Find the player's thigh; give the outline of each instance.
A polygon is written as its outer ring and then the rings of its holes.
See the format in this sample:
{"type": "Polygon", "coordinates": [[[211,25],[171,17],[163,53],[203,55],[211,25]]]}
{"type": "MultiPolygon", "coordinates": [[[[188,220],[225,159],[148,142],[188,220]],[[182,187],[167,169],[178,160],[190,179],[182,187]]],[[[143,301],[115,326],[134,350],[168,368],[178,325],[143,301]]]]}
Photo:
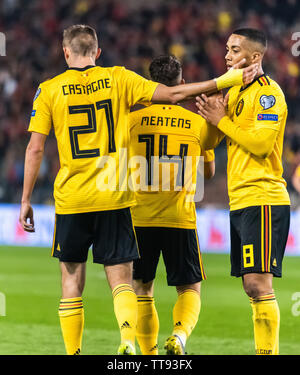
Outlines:
{"type": "Polygon", "coordinates": [[[254,273],[271,273],[275,276],[280,277],[282,272],[282,262],[288,234],[289,226],[289,206],[278,206],[265,205],[259,206],[248,207],[243,210],[242,218],[241,241],[241,274],[254,273]]]}
{"type": "Polygon", "coordinates": [[[269,258],[267,263],[269,271],[276,277],[282,277],[282,263],[284,255],[288,237],[290,225],[290,206],[286,205],[282,205],[280,206],[268,206],[269,213],[270,217],[269,246],[270,250],[269,258]]]}
{"type": "Polygon", "coordinates": [[[241,266],[240,271],[241,275],[249,273],[256,273],[269,272],[266,262],[268,260],[269,248],[269,244],[265,240],[266,236],[268,236],[269,228],[269,211],[265,211],[265,206],[252,206],[242,209],[242,214],[240,219],[241,251],[241,266]]]}
{"type": "Polygon", "coordinates": [[[130,208],[128,208],[114,210],[97,212],[94,228],[93,243],[93,258],[94,262],[106,265],[115,265],[130,262],[139,257],[137,247],[136,239],[132,223],[130,208]]]}
{"type": "Polygon", "coordinates": [[[241,230],[242,222],[241,220],[242,210],[235,210],[230,212],[230,238],[231,248],[230,252],[231,270],[231,275],[237,277],[241,276],[240,271],[241,273],[241,230]]]}
{"type": "Polygon", "coordinates": [[[198,283],[199,282],[206,278],[203,266],[202,258],[200,250],[198,237],[196,229],[170,228],[163,228],[163,248],[162,252],[167,274],[167,281],[169,286],[178,286],[198,283]]]}
{"type": "Polygon", "coordinates": [[[155,278],[156,272],[162,246],[161,238],[162,234],[162,229],[158,227],[135,227],[135,230],[140,257],[140,258],[133,261],[133,279],[139,281],[145,285],[151,283],[155,278]]]}
{"type": "Polygon", "coordinates": [[[91,246],[93,239],[93,213],[79,213],[77,214],[65,214],[67,215],[56,214],[52,252],[52,256],[59,258],[60,261],[65,262],[84,263],[87,259],[89,247],[91,246]]]}

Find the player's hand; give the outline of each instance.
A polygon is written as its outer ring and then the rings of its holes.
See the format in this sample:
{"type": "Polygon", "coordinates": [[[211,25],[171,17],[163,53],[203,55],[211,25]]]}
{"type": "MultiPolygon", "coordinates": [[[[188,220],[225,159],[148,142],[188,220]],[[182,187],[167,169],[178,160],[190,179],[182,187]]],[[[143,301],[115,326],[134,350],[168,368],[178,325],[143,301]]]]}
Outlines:
{"type": "Polygon", "coordinates": [[[245,67],[244,65],[246,64],[246,59],[244,58],[242,59],[232,66],[230,69],[241,69],[245,67]]]}
{"type": "Polygon", "coordinates": [[[246,61],[247,60],[244,58],[242,59],[231,67],[230,69],[243,69],[243,81],[245,85],[251,83],[256,76],[258,71],[258,64],[256,63],[251,65],[247,67],[244,67],[246,61]]]}
{"type": "Polygon", "coordinates": [[[35,232],[34,222],[33,217],[33,210],[30,204],[31,203],[22,203],[21,206],[19,220],[19,222],[24,230],[28,232],[35,232]],[[29,223],[28,221],[29,219],[29,223]]]}
{"type": "Polygon", "coordinates": [[[258,72],[258,64],[256,63],[244,68],[243,69],[243,81],[244,85],[246,85],[252,82],[256,76],[258,72]]]}
{"type": "Polygon", "coordinates": [[[211,124],[215,126],[217,126],[220,120],[225,116],[226,116],[226,107],[227,97],[226,100],[219,96],[215,95],[208,98],[205,94],[200,95],[202,96],[197,96],[196,99],[196,105],[198,109],[198,113],[207,121],[211,124]]]}

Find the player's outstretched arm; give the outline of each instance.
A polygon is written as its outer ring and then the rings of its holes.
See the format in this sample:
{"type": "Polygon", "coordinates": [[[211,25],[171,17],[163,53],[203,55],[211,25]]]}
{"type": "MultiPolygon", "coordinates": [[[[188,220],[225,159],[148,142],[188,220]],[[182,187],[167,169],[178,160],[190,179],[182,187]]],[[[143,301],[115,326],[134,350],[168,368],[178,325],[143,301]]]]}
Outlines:
{"type": "Polygon", "coordinates": [[[207,81],[169,87],[162,84],[158,85],[153,95],[152,102],[157,103],[170,103],[175,104],[189,99],[194,98],[202,93],[211,94],[228,87],[245,85],[246,84],[251,83],[257,74],[258,68],[258,64],[254,64],[243,69],[231,69],[218,78],[207,81]]]}
{"type": "Polygon", "coordinates": [[[44,146],[47,136],[43,134],[32,132],[31,138],[28,145],[26,150],[24,170],[23,195],[22,193],[21,207],[20,212],[19,221],[25,231],[31,232],[35,231],[33,216],[33,211],[30,202],[32,193],[39,171],[43,156],[44,150],[44,146]]]}

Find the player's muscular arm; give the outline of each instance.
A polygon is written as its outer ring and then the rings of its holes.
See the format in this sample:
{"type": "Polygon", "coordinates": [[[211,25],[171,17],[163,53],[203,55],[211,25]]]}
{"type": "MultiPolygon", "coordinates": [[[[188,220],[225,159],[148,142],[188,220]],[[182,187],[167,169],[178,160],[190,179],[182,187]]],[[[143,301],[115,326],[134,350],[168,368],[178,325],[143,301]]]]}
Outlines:
{"type": "MultiPolygon", "coordinates": [[[[203,121],[203,126],[201,127],[200,140],[201,148],[204,150],[211,150],[217,147],[223,139],[225,136],[225,134],[219,130],[216,126],[211,126],[206,120],[204,123],[203,121]]],[[[215,96],[219,98],[223,96],[216,94],[215,96]]],[[[195,99],[199,100],[199,96],[195,99]]]]}
{"type": "Polygon", "coordinates": [[[214,176],[215,172],[215,157],[214,150],[211,150],[213,149],[205,151],[203,150],[201,154],[204,158],[204,178],[206,179],[210,179],[214,176]]]}
{"type": "Polygon", "coordinates": [[[32,208],[30,202],[32,193],[39,171],[43,156],[44,151],[44,147],[45,141],[47,136],[43,134],[32,132],[31,138],[28,145],[26,150],[24,170],[24,175],[23,192],[22,197],[20,214],[19,221],[25,231],[34,232],[35,228],[34,229],[33,213],[32,208]],[[29,223],[27,223],[27,219],[29,219],[29,223]]]}
{"type": "Polygon", "coordinates": [[[252,82],[257,72],[257,64],[255,64],[243,69],[232,69],[228,71],[223,75],[215,79],[207,81],[180,85],[169,87],[162,84],[158,85],[152,97],[152,102],[157,103],[170,103],[174,104],[193,98],[202,93],[210,94],[229,87],[243,85],[252,82]]]}
{"type": "Polygon", "coordinates": [[[230,120],[226,113],[226,107],[228,103],[228,95],[223,101],[213,97],[209,98],[201,94],[201,98],[197,98],[198,113],[211,124],[221,130],[221,131],[235,142],[251,153],[258,157],[265,158],[271,154],[278,134],[278,130],[262,127],[261,128],[252,130],[245,130],[230,120]]]}
{"type": "Polygon", "coordinates": [[[237,125],[230,120],[228,116],[224,116],[218,124],[218,128],[235,142],[254,155],[261,158],[266,158],[272,153],[276,139],[278,135],[278,131],[273,129],[265,128],[254,130],[246,130],[242,129],[237,125]]]}
{"type": "Polygon", "coordinates": [[[215,174],[215,163],[214,161],[206,162],[205,160],[204,165],[204,178],[207,179],[211,179],[215,174]]]}

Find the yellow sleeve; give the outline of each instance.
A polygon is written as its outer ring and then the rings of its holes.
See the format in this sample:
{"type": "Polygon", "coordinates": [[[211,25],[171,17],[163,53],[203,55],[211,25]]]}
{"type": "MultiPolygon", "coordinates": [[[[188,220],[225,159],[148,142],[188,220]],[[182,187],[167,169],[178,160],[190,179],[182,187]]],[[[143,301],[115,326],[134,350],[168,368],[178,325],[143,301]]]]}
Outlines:
{"type": "Polygon", "coordinates": [[[119,71],[120,75],[117,80],[118,84],[126,98],[128,107],[130,107],[138,103],[147,103],[151,102],[154,92],[159,84],[159,83],[151,81],[146,79],[134,72],[126,69],[123,66],[119,71]]]}
{"type": "Polygon", "coordinates": [[[199,114],[199,118],[202,120],[202,124],[200,132],[200,144],[202,149],[206,150],[210,150],[216,148],[225,136],[218,128],[207,123],[206,119],[205,121],[199,114]]]}
{"type": "Polygon", "coordinates": [[[298,177],[300,177],[300,165],[296,168],[295,173],[295,175],[298,177]]]}
{"type": "Polygon", "coordinates": [[[241,146],[249,152],[259,157],[264,158],[271,154],[276,139],[278,134],[278,131],[268,127],[251,130],[247,130],[241,129],[241,127],[232,122],[228,116],[224,116],[218,124],[218,128],[225,134],[235,142],[241,146]]]}
{"type": "Polygon", "coordinates": [[[214,150],[207,150],[202,152],[204,153],[202,154],[204,157],[204,162],[211,162],[215,160],[215,155],[214,150]]]}
{"type": "Polygon", "coordinates": [[[255,128],[259,129],[266,128],[277,130],[280,130],[280,124],[282,123],[283,117],[287,115],[287,108],[284,95],[280,88],[276,86],[272,85],[273,86],[262,86],[258,92],[256,96],[254,106],[254,110],[255,128]]]}
{"type": "Polygon", "coordinates": [[[50,108],[50,101],[47,94],[47,90],[43,86],[41,83],[35,95],[33,103],[33,108],[31,113],[31,117],[29,126],[28,131],[35,132],[43,134],[48,135],[51,129],[52,124],[52,120],[50,108]]]}

